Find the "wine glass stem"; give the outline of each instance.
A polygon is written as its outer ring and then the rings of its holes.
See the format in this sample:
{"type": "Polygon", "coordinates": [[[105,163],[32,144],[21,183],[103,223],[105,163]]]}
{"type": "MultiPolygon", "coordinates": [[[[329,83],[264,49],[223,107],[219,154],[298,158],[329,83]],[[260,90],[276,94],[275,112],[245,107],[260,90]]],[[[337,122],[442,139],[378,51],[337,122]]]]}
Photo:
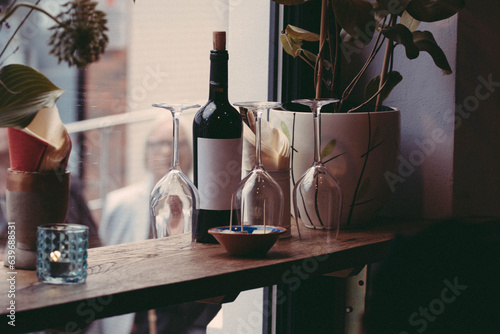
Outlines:
{"type": "Polygon", "coordinates": [[[312,107],[313,119],[314,141],[314,164],[316,165],[321,164],[321,118],[320,109],[317,105],[312,107]]]}
{"type": "Polygon", "coordinates": [[[254,114],[256,119],[255,140],[256,153],[255,156],[255,163],[254,168],[258,168],[260,169],[263,167],[261,153],[261,121],[263,110],[259,109],[255,111],[254,110],[254,114]]]}
{"type": "Polygon", "coordinates": [[[175,108],[172,112],[173,124],[173,142],[172,157],[171,168],[175,168],[178,169],[179,167],[179,153],[178,149],[179,147],[178,142],[179,144],[179,119],[181,112],[180,107],[179,109],[175,108]]]}

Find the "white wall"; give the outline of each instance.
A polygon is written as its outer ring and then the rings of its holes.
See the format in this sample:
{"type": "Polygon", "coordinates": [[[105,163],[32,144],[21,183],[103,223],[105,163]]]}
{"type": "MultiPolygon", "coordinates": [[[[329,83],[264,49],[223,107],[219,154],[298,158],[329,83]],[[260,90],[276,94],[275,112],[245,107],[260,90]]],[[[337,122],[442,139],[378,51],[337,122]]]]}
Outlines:
{"type": "MultiPolygon", "coordinates": [[[[395,192],[390,197],[384,213],[397,216],[414,216],[428,218],[444,218],[452,215],[453,193],[454,114],[455,110],[455,74],[443,76],[442,71],[434,65],[432,58],[426,53],[422,52],[416,60],[407,60],[402,46],[397,46],[395,50],[396,61],[393,68],[402,74],[403,80],[394,90],[384,104],[401,109],[401,157],[410,168],[403,168],[400,163],[400,176],[404,177],[405,181],[397,184],[395,192]]],[[[453,70],[456,64],[457,18],[455,16],[445,21],[431,24],[422,23],[418,30],[428,30],[432,32],[436,40],[445,53],[453,70]]],[[[379,74],[374,72],[369,77],[379,74]]]]}
{"type": "Polygon", "coordinates": [[[229,36],[228,46],[230,53],[229,94],[230,102],[245,101],[267,100],[269,49],[269,35],[270,29],[269,22],[271,1],[267,0],[255,0],[251,1],[235,0],[230,0],[229,27],[229,36]]]}

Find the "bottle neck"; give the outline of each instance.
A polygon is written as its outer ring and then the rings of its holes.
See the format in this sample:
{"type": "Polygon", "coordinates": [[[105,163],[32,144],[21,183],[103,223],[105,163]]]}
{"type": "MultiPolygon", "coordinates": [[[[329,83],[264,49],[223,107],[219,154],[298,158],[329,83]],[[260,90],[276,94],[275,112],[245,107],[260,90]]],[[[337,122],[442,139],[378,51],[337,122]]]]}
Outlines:
{"type": "Polygon", "coordinates": [[[213,101],[219,101],[223,102],[228,101],[228,54],[226,50],[218,51],[212,50],[210,56],[211,63],[210,72],[210,80],[209,95],[209,99],[213,101]]]}

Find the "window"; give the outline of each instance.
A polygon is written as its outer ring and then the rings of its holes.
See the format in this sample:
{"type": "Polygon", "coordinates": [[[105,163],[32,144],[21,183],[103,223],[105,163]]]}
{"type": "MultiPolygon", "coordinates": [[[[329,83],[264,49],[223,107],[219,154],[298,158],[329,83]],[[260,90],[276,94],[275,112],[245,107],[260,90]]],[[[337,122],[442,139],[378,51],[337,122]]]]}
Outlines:
{"type": "MultiPolygon", "coordinates": [[[[136,187],[142,183],[152,184],[145,161],[147,137],[160,118],[169,122],[171,116],[150,106],[155,102],[191,102],[203,104],[208,98],[209,52],[212,48],[212,31],[226,30],[228,35],[229,65],[229,97],[231,101],[246,100],[266,100],[268,96],[270,11],[272,6],[269,1],[213,0],[208,1],[180,0],[147,0],[99,0],[98,8],[107,13],[109,44],[107,50],[99,61],[79,70],[57,63],[55,57],[49,56],[48,39],[53,21],[34,11],[25,23],[9,52],[13,52],[7,61],[27,64],[39,70],[66,91],[58,102],[61,117],[72,137],[73,147],[68,168],[81,190],[96,229],[100,229],[106,210],[118,197],[107,196],[112,192],[116,194],[122,189],[144,190],[140,201],[143,225],[148,227],[149,213],[147,208],[150,190],[136,187]],[[19,51],[13,51],[18,45],[19,51]]],[[[226,304],[209,327],[209,333],[221,333],[240,326],[239,322],[230,322],[241,314],[257,313],[246,326],[250,326],[252,334],[262,332],[262,289],[242,293],[233,306],[226,304]]],[[[137,240],[146,236],[136,227],[129,227],[133,230],[120,235],[117,225],[109,228],[118,234],[102,242],[108,244],[137,240]]],[[[187,144],[186,150],[191,154],[191,123],[196,109],[182,115],[181,125],[187,144]]],[[[51,13],[58,14],[65,0],[41,0],[38,4],[51,13]]],[[[125,328],[132,325],[133,318],[124,315],[119,322],[125,328]]],[[[98,324],[91,327],[91,332],[98,332],[107,326],[98,324]]],[[[8,34],[4,29],[0,37],[5,40],[8,34]]],[[[189,168],[185,173],[192,175],[189,168]]]]}

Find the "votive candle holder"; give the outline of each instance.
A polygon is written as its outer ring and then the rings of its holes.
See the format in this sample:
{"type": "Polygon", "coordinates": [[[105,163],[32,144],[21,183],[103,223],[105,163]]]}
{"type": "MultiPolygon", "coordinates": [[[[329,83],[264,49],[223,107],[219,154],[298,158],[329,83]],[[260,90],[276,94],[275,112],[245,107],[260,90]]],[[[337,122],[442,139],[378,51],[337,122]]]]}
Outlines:
{"type": "Polygon", "coordinates": [[[45,283],[58,284],[80,284],[85,282],[87,275],[87,255],[89,230],[87,226],[76,224],[49,224],[38,226],[37,235],[37,264],[36,271],[38,280],[45,283]]]}

